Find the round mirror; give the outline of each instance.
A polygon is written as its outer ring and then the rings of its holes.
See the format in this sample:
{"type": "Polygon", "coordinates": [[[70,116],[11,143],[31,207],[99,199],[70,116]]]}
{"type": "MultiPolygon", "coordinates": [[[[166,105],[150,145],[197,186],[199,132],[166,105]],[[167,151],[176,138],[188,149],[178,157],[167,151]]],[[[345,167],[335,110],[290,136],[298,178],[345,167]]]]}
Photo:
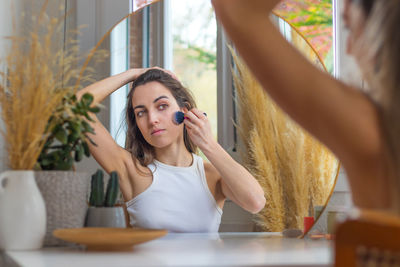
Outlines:
{"type": "MultiPolygon", "coordinates": [[[[325,206],[332,192],[340,165],[331,153],[282,113],[255,82],[247,68],[235,56],[235,76],[236,86],[227,91],[225,85],[230,83],[231,76],[227,75],[233,65],[229,56],[222,56],[217,50],[217,46],[224,38],[217,25],[210,2],[177,0],[161,1],[133,1],[134,12],[123,19],[102,38],[96,49],[110,52],[106,61],[98,64],[90,55],[86,63],[92,69],[107,69],[106,73],[95,75],[98,80],[134,67],[162,66],[175,72],[178,77],[193,93],[199,108],[206,111],[213,128],[214,135],[233,157],[244,164],[258,180],[264,189],[267,200],[266,206],[256,217],[256,228],[238,228],[239,231],[282,231],[289,228],[303,229],[304,217],[312,217],[319,206],[325,206]],[[232,124],[232,119],[236,127],[229,128],[228,122],[232,124]]],[[[121,120],[129,87],[124,90],[119,90],[110,97],[110,133],[122,147],[125,141],[121,120]]],[[[286,38],[296,46],[308,59],[324,69],[324,64],[315,50],[298,30],[277,16],[275,20],[286,38]]],[[[227,215],[224,211],[224,215],[229,217],[242,216],[240,212],[227,215]]],[[[226,44],[222,44],[218,49],[224,48],[226,44]]]]}

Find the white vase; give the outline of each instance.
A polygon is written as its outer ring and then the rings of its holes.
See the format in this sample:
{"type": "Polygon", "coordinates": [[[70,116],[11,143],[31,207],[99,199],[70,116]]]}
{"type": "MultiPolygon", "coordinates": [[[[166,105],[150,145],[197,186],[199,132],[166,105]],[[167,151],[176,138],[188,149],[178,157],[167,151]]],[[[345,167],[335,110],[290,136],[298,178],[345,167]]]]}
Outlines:
{"type": "Polygon", "coordinates": [[[33,171],[6,171],[0,174],[0,250],[32,250],[41,248],[46,231],[46,215],[45,204],[41,194],[38,188],[35,180],[33,171]]]}

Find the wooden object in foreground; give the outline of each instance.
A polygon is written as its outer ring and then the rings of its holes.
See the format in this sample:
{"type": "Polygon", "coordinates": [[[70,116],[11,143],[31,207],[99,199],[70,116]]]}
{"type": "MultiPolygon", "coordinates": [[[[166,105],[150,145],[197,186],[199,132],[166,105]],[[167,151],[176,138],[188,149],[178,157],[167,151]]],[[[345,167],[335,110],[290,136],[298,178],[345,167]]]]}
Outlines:
{"type": "Polygon", "coordinates": [[[126,251],[132,250],[134,245],[146,242],[163,236],[167,234],[167,230],[157,230],[138,228],[73,228],[67,229],[58,229],[53,232],[53,235],[58,238],[66,241],[84,245],[85,245],[88,251],[126,251]]]}
{"type": "Polygon", "coordinates": [[[363,210],[353,217],[338,226],[336,230],[335,243],[335,266],[400,266],[400,217],[398,216],[382,212],[363,210]]]}

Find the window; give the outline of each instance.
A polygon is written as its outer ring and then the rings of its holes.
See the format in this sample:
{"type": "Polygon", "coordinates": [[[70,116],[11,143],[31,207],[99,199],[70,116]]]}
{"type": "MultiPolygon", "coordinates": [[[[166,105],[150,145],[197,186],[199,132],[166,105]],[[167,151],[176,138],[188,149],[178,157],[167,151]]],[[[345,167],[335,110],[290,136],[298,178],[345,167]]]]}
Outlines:
{"type": "MultiPolygon", "coordinates": [[[[129,68],[128,61],[128,49],[127,51],[128,43],[128,19],[124,20],[115,27],[111,33],[110,40],[110,47],[111,59],[110,74],[113,75],[121,73],[129,68]]],[[[110,133],[112,136],[120,146],[124,147],[125,143],[125,133],[121,127],[123,124],[125,116],[124,115],[126,99],[126,96],[129,90],[128,85],[124,85],[125,90],[120,89],[113,93],[110,98],[110,133]]]]}
{"type": "Polygon", "coordinates": [[[172,69],[181,80],[182,83],[191,90],[193,94],[199,109],[207,113],[208,118],[211,124],[213,133],[217,139],[218,126],[217,109],[217,77],[216,66],[217,62],[216,57],[216,45],[217,29],[215,17],[210,1],[198,1],[174,0],[169,2],[170,22],[170,29],[169,33],[172,38],[172,45],[167,52],[172,60],[171,65],[172,69]]]}

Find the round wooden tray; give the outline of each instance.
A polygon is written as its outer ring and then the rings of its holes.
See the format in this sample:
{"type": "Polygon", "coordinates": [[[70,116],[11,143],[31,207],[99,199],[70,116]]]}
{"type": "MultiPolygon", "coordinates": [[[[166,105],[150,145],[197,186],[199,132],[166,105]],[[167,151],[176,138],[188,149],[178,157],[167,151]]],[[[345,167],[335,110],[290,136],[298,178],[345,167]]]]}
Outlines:
{"type": "Polygon", "coordinates": [[[132,250],[134,245],[146,242],[163,236],[167,234],[168,230],[158,230],[138,228],[100,228],[88,227],[86,228],[73,228],[57,229],[52,232],[54,236],[65,241],[85,245],[87,250],[95,251],[121,251],[132,250]]]}

